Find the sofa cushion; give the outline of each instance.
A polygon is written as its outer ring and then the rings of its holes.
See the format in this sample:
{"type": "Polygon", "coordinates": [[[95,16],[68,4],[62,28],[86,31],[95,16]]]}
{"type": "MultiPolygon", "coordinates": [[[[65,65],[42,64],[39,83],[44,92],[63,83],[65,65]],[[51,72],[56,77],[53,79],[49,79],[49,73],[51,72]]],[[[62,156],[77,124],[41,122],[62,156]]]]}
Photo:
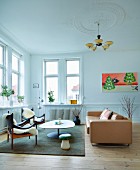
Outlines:
{"type": "Polygon", "coordinates": [[[57,110],[56,111],[56,118],[54,119],[63,119],[64,112],[63,109],[59,109],[57,110]]]}
{"type": "Polygon", "coordinates": [[[108,109],[104,109],[100,116],[101,118],[103,116],[108,109]]]}
{"type": "Polygon", "coordinates": [[[105,113],[104,111],[102,115],[101,113],[100,119],[103,120],[107,120],[111,118],[112,112],[111,110],[106,110],[105,113]]]}
{"type": "Polygon", "coordinates": [[[56,110],[54,109],[52,109],[48,112],[50,112],[50,116],[49,120],[56,120],[56,110]]]}
{"type": "Polygon", "coordinates": [[[70,109],[64,109],[64,113],[63,118],[65,120],[69,120],[70,114],[70,109]]]}
{"type": "Polygon", "coordinates": [[[125,118],[121,115],[115,114],[113,114],[111,118],[111,120],[123,120],[125,118]]]}

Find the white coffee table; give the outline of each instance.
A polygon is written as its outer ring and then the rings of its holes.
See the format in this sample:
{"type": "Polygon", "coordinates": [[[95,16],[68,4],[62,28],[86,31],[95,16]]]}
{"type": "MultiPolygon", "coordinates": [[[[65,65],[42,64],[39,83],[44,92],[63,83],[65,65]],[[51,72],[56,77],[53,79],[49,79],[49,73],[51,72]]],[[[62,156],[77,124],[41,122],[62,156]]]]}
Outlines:
{"type": "Polygon", "coordinates": [[[59,138],[59,135],[62,134],[67,133],[65,132],[59,132],[60,129],[64,129],[71,128],[75,126],[75,123],[73,121],[69,120],[61,120],[61,124],[56,124],[54,123],[59,122],[59,120],[55,120],[51,121],[44,123],[39,126],[40,128],[53,129],[57,129],[57,132],[52,132],[46,135],[51,138],[59,138]]]}

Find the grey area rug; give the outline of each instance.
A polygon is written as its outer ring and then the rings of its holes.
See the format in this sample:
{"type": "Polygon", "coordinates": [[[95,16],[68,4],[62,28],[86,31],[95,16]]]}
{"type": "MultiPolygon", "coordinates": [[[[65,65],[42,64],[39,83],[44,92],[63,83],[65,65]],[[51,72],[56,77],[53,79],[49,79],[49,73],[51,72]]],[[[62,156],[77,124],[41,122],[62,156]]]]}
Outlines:
{"type": "Polygon", "coordinates": [[[69,156],[85,156],[85,125],[76,125],[75,127],[66,129],[61,129],[60,132],[67,132],[71,134],[72,136],[72,137],[70,140],[69,139],[71,148],[68,150],[62,150],[61,147],[61,140],[59,139],[55,139],[49,138],[47,137],[47,133],[54,131],[58,131],[55,129],[42,129],[38,127],[39,134],[38,135],[38,143],[36,147],[35,145],[35,137],[33,136],[30,137],[30,139],[27,137],[22,138],[14,139],[14,148],[15,149],[11,150],[11,143],[10,139],[9,142],[5,141],[1,143],[0,144],[0,153],[7,153],[26,154],[45,155],[50,155],[69,156]]]}

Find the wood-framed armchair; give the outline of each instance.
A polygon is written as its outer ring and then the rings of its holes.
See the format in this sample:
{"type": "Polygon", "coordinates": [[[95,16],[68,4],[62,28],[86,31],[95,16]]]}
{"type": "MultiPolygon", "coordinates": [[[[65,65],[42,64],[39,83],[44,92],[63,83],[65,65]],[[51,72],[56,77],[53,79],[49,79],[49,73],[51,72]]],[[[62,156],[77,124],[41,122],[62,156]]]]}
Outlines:
{"type": "Polygon", "coordinates": [[[38,130],[36,128],[35,124],[30,125],[29,122],[30,124],[30,119],[28,119],[20,123],[16,124],[16,122],[14,118],[13,117],[13,112],[12,114],[8,114],[6,118],[7,122],[7,127],[8,125],[7,132],[7,142],[9,142],[9,135],[11,139],[11,149],[13,149],[13,147],[14,139],[18,138],[29,137],[30,139],[30,136],[35,136],[35,145],[37,145],[37,140],[38,130]]]}
{"type": "Polygon", "coordinates": [[[21,112],[21,116],[22,120],[24,120],[29,119],[33,121],[31,122],[36,124],[36,129],[37,127],[37,125],[44,123],[45,123],[45,114],[44,114],[40,116],[36,116],[34,111],[32,107],[32,109],[26,108],[22,108],[21,112]]]}

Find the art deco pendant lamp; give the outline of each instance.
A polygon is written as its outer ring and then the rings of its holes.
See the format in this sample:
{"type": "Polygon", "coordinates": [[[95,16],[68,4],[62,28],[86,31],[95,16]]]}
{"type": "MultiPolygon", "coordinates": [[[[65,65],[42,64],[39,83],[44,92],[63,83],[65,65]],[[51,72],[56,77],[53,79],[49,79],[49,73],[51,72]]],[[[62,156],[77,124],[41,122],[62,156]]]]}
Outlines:
{"type": "Polygon", "coordinates": [[[97,39],[94,40],[95,43],[87,43],[86,46],[90,49],[94,51],[98,48],[96,47],[103,46],[101,47],[105,50],[109,48],[111,44],[112,46],[113,42],[114,41],[107,41],[104,43],[103,44],[103,39],[101,39],[101,35],[99,33],[99,22],[96,22],[98,26],[98,32],[97,39]]]}

